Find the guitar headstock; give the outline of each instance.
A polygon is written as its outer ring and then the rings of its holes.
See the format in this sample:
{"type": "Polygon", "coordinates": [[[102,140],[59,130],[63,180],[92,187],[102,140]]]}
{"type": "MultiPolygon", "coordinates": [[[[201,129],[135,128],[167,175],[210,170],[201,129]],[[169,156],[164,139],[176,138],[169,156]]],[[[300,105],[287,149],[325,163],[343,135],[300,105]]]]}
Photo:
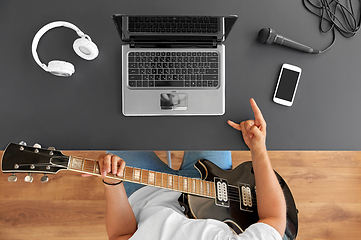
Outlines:
{"type": "Polygon", "coordinates": [[[15,173],[29,173],[29,175],[25,177],[25,182],[32,182],[31,173],[41,173],[46,175],[42,179],[45,183],[48,179],[46,174],[55,174],[61,170],[67,169],[69,160],[69,157],[62,154],[60,151],[52,149],[47,149],[27,146],[22,144],[10,143],[5,150],[2,159],[1,170],[5,173],[13,173],[13,175],[9,177],[9,181],[16,181],[15,173]]]}

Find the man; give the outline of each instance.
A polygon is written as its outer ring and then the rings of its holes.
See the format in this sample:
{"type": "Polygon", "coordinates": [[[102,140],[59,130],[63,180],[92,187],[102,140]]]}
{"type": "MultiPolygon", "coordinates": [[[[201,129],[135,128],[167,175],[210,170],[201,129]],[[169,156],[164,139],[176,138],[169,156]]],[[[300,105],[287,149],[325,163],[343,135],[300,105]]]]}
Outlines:
{"type": "MultiPolygon", "coordinates": [[[[106,202],[106,226],[109,239],[161,239],[194,239],[198,240],[219,239],[281,239],[285,231],[286,221],[286,206],[284,196],[270,162],[265,144],[266,134],[266,123],[255,101],[251,98],[250,103],[254,113],[255,119],[242,122],[237,124],[229,120],[227,124],[242,132],[244,140],[251,152],[257,190],[257,205],[259,217],[259,222],[252,225],[239,235],[235,235],[225,223],[211,219],[188,219],[182,212],[177,200],[180,194],[173,191],[148,186],[144,187],[137,184],[119,182],[119,180],[108,179],[104,178],[106,202]]],[[[103,176],[111,172],[121,177],[124,169],[125,163],[142,168],[190,177],[200,177],[199,173],[192,165],[200,158],[208,159],[224,169],[231,169],[231,158],[229,152],[186,152],[183,159],[182,165],[179,171],[172,170],[153,153],[147,152],[125,152],[120,151],[109,153],[99,160],[100,170],[103,176]]]]}

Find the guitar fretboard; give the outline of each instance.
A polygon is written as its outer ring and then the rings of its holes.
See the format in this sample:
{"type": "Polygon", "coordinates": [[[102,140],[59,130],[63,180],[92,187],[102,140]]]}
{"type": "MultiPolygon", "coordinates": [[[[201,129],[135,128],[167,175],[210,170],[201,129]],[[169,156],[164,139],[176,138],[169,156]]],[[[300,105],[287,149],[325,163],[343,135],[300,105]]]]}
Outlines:
{"type": "MultiPolygon", "coordinates": [[[[168,189],[175,191],[211,198],[215,198],[215,187],[213,182],[203,180],[199,179],[191,178],[170,174],[126,166],[123,173],[122,177],[117,176],[113,174],[107,174],[107,178],[117,179],[149,186],[168,189]]],[[[99,164],[96,160],[88,159],[77,157],[73,157],[71,156],[69,161],[68,170],[100,176],[99,164]]]]}

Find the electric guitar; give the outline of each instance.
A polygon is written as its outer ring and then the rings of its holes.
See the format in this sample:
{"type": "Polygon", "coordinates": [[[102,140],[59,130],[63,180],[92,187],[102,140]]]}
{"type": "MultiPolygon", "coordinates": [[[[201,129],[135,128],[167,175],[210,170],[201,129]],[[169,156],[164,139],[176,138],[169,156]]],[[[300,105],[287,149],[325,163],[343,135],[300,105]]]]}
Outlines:
{"type": "MultiPolygon", "coordinates": [[[[191,178],[138,168],[126,166],[122,178],[109,173],[106,177],[155,187],[168,189],[183,193],[179,199],[180,204],[183,208],[185,213],[189,218],[214,219],[224,222],[237,234],[241,233],[248,227],[259,220],[257,209],[256,192],[255,180],[251,161],[244,162],[232,170],[223,170],[208,160],[200,159],[195,165],[201,174],[201,179],[191,178]]],[[[2,159],[1,170],[5,173],[12,173],[7,180],[14,183],[17,179],[15,173],[29,173],[25,178],[25,182],[33,182],[32,173],[44,174],[40,181],[45,182],[49,180],[47,174],[55,174],[62,170],[67,170],[99,176],[100,174],[98,162],[95,160],[72,156],[66,156],[57,150],[32,147],[14,143],[10,143],[5,150],[2,159]]],[[[298,232],[298,212],[291,192],[286,183],[276,171],[275,173],[284,193],[287,206],[287,222],[285,234],[291,239],[295,239],[298,232]]]]}

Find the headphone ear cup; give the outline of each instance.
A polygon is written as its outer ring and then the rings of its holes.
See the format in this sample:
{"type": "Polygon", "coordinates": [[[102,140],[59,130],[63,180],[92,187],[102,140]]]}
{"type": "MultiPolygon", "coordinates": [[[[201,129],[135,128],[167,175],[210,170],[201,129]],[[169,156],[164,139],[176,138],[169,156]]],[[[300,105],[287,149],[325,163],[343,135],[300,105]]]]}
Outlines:
{"type": "Polygon", "coordinates": [[[95,43],[90,40],[86,37],[82,37],[75,40],[73,46],[74,51],[82,58],[88,60],[92,60],[96,58],[98,56],[99,52],[99,51],[95,43]]]}
{"type": "Polygon", "coordinates": [[[66,77],[70,76],[75,72],[75,68],[74,67],[71,63],[63,61],[55,60],[51,61],[50,61],[48,65],[48,71],[54,75],[58,76],[62,76],[66,77]]]}

